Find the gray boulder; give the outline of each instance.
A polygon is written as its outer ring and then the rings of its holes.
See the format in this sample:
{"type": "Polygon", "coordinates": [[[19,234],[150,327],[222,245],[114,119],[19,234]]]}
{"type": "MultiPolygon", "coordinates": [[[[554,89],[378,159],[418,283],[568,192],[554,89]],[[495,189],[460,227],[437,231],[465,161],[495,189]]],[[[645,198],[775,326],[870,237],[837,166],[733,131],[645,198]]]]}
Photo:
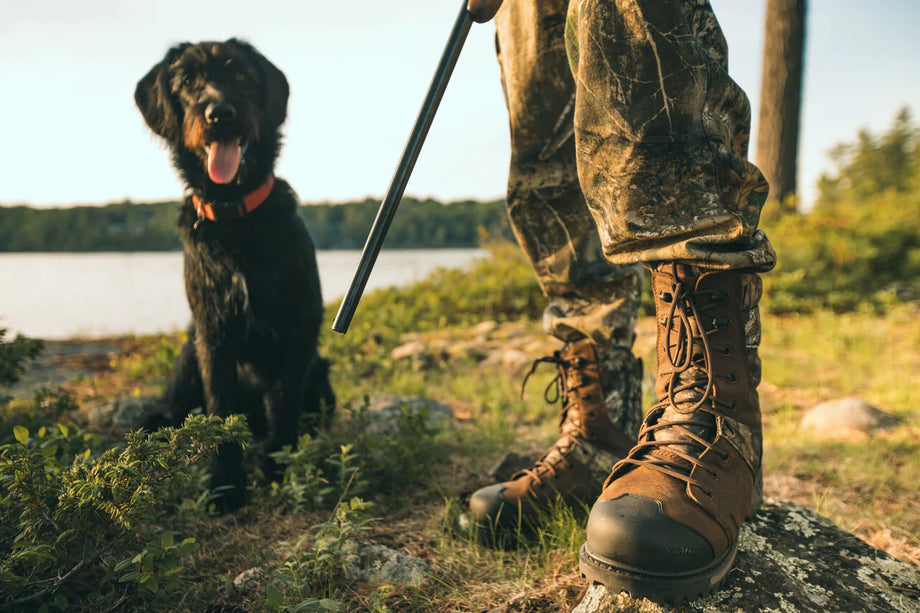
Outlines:
{"type": "Polygon", "coordinates": [[[139,396],[120,399],[92,410],[89,416],[90,422],[95,425],[110,426],[132,429],[142,428],[152,417],[165,415],[166,409],[164,402],[160,397],[148,396],[139,396]]]}
{"type": "Polygon", "coordinates": [[[429,566],[424,560],[375,543],[364,541],[349,541],[343,546],[344,572],[347,580],[370,583],[393,583],[407,585],[420,585],[429,574],[429,566]]]}
{"type": "Polygon", "coordinates": [[[432,430],[441,430],[449,427],[452,422],[453,412],[449,406],[430,399],[416,396],[403,396],[381,395],[369,398],[368,411],[368,433],[379,436],[394,435],[399,432],[401,415],[404,410],[411,415],[425,414],[425,425],[432,430]]]}
{"type": "Polygon", "coordinates": [[[822,403],[808,410],[803,417],[802,428],[818,438],[843,439],[855,436],[870,435],[882,430],[887,430],[897,425],[897,419],[893,416],[870,405],[861,399],[852,397],[834,400],[822,403]]]}

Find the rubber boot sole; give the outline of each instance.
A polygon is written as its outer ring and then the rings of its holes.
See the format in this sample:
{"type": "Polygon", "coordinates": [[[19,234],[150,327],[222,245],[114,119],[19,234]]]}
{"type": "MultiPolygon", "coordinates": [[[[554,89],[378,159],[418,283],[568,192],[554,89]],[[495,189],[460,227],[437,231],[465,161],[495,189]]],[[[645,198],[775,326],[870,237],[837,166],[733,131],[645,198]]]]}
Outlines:
{"type": "Polygon", "coordinates": [[[593,553],[584,544],[580,551],[579,569],[583,577],[587,578],[592,584],[602,584],[611,592],[626,592],[634,598],[645,598],[657,602],[665,602],[673,604],[706,596],[718,589],[727,577],[733,565],[737,551],[737,540],[729,550],[706,567],[687,573],[652,573],[629,567],[593,553]]]}

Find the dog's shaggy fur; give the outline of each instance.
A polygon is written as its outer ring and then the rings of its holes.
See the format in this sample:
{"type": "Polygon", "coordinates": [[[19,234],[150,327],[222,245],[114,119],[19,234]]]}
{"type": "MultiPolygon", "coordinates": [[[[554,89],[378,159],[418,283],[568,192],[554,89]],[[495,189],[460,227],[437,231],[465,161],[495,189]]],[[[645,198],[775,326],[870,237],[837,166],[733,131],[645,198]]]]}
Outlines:
{"type": "MultiPolygon", "coordinates": [[[[297,198],[289,185],[280,179],[273,182],[273,167],[280,148],[280,127],[286,116],[288,85],[284,75],[250,45],[232,38],[224,42],[185,43],[175,46],[138,83],[134,98],[148,126],[168,144],[176,168],[191,192],[180,209],[178,227],[184,246],[184,278],[193,321],[189,340],[180,353],[167,393],[170,423],[180,422],[190,410],[203,406],[212,415],[246,414],[255,437],[265,438],[265,469],[274,477],[274,465],[267,454],[297,441],[303,415],[312,418],[312,426],[319,426],[334,404],[326,361],[318,356],[317,340],[323,317],[321,293],[313,243],[297,210],[297,198]],[[264,201],[247,210],[266,193],[264,201]]],[[[225,492],[217,501],[224,510],[235,510],[245,502],[245,475],[241,448],[227,445],[218,452],[211,484],[225,492]]]]}

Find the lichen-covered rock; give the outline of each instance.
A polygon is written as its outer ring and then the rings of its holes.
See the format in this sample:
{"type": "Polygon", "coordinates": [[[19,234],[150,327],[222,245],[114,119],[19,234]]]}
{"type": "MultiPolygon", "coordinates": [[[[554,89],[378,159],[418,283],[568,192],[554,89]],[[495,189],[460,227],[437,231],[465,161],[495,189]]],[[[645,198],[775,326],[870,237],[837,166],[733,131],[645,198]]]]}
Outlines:
{"type": "Polygon", "coordinates": [[[410,341],[394,348],[391,352],[391,358],[396,361],[410,359],[417,360],[421,362],[427,362],[431,357],[431,353],[428,347],[425,343],[418,341],[410,341]]]}
{"type": "Polygon", "coordinates": [[[162,398],[153,396],[139,396],[120,399],[92,410],[89,416],[90,422],[95,425],[119,427],[133,429],[144,427],[153,417],[165,415],[166,408],[162,398]]]}
{"type": "Polygon", "coordinates": [[[387,582],[408,585],[420,585],[429,573],[428,564],[420,558],[403,553],[378,544],[364,541],[350,541],[343,546],[344,560],[345,564],[344,571],[346,578],[350,581],[373,583],[387,582]]]}
{"type": "Polygon", "coordinates": [[[259,588],[264,572],[261,567],[253,567],[242,572],[234,578],[232,584],[238,590],[246,592],[254,591],[259,588]]]}
{"type": "Polygon", "coordinates": [[[368,432],[375,435],[393,435],[398,433],[400,427],[403,410],[412,415],[424,413],[426,427],[432,430],[440,430],[449,427],[452,422],[453,412],[449,406],[430,399],[416,396],[405,396],[382,395],[369,398],[368,413],[368,432]]]}
{"type": "Polygon", "coordinates": [[[880,552],[851,534],[844,532],[828,520],[797,504],[772,502],[765,505],[754,520],[742,528],[735,566],[722,590],[706,598],[674,607],[629,598],[626,594],[610,594],[600,585],[591,586],[573,613],[656,613],[664,611],[723,613],[773,612],[778,613],[822,612],[875,612],[920,613],[920,569],[880,552]]]}

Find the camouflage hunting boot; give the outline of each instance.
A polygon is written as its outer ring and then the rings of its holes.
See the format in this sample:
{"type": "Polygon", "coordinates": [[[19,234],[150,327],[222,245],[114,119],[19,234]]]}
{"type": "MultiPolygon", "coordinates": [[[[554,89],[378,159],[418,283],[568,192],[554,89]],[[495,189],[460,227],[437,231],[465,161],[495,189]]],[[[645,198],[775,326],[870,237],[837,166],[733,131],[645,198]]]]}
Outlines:
{"type": "Polygon", "coordinates": [[[510,480],[479,489],[470,498],[470,511],[478,527],[505,530],[532,523],[558,499],[570,504],[588,504],[597,494],[612,463],[626,455],[641,422],[641,362],[627,349],[604,349],[588,339],[568,343],[552,356],[536,360],[530,374],[542,362],[557,364],[558,375],[547,389],[547,401],[561,401],[560,437],[547,452],[529,467],[511,476],[510,480]],[[556,397],[548,397],[555,385],[556,397]]]}
{"type": "Polygon", "coordinates": [[[611,591],[627,591],[633,596],[678,603],[716,590],[732,568],[741,524],[760,504],[762,433],[757,387],[760,371],[757,353],[760,326],[757,305],[762,290],[758,275],[730,271],[701,273],[671,264],[667,271],[654,271],[652,277],[658,322],[656,394],[659,400],[646,417],[637,443],[625,458],[616,464],[590,514],[587,526],[587,539],[580,556],[580,571],[591,581],[605,585],[611,591]]]}

